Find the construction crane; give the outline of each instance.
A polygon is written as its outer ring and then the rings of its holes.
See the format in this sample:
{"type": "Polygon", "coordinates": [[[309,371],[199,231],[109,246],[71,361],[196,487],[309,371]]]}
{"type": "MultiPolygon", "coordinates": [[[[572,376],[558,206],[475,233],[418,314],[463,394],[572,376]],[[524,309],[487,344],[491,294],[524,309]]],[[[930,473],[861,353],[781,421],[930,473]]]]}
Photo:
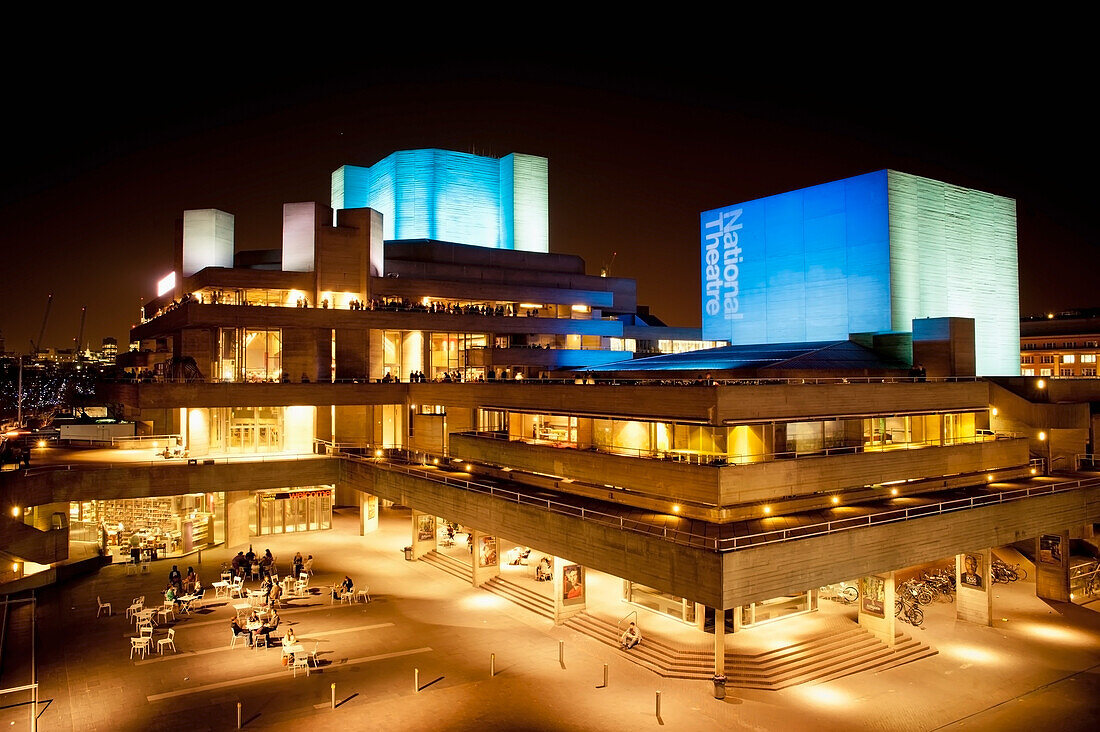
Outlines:
{"type": "Polygon", "coordinates": [[[617,255],[617,251],[613,251],[611,259],[601,268],[601,277],[607,277],[611,275],[611,266],[615,260],[617,255]]]}
{"type": "Polygon", "coordinates": [[[51,309],[53,294],[49,293],[44,315],[37,340],[31,343],[32,351],[32,356],[36,355],[41,348],[41,343],[44,335],[51,309]]]}
{"type": "Polygon", "coordinates": [[[82,305],[80,324],[80,326],[74,352],[74,358],[79,361],[82,348],[82,343],[85,324],[87,307],[82,305]]]}

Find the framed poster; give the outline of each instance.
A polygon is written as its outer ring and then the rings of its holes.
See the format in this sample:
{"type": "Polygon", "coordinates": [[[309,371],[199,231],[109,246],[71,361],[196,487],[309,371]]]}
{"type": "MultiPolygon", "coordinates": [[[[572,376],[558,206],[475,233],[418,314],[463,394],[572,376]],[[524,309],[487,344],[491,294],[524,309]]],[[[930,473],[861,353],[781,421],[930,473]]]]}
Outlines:
{"type": "Polygon", "coordinates": [[[885,618],[885,579],[877,576],[867,576],[860,578],[861,599],[863,612],[881,618],[885,618]]]}
{"type": "Polygon", "coordinates": [[[1042,534],[1039,540],[1039,561],[1045,564],[1058,565],[1062,565],[1062,536],[1056,535],[1042,534]]]}
{"type": "Polygon", "coordinates": [[[985,591],[983,567],[983,556],[980,554],[964,554],[962,570],[960,572],[960,585],[966,587],[978,590],[985,591]]]}
{"type": "Polygon", "coordinates": [[[576,564],[570,564],[563,567],[562,587],[563,601],[563,605],[573,605],[583,603],[585,598],[584,589],[584,566],[576,564]]]}
{"type": "Polygon", "coordinates": [[[478,557],[479,567],[483,568],[493,566],[497,564],[497,541],[496,537],[490,536],[481,536],[479,544],[479,553],[478,557]]]}
{"type": "Polygon", "coordinates": [[[420,515],[418,518],[418,541],[428,541],[435,538],[435,517],[430,515],[420,515]]]}
{"type": "Polygon", "coordinates": [[[367,501],[367,516],[368,520],[374,519],[377,515],[378,498],[374,496],[370,496],[367,501]]]}

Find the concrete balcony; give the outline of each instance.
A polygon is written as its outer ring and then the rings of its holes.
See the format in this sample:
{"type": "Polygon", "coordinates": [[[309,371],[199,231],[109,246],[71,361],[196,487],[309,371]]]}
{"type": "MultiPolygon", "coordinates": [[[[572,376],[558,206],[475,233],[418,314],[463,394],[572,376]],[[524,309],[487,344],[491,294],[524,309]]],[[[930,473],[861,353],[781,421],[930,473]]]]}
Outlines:
{"type": "Polygon", "coordinates": [[[472,367],[499,367],[530,366],[544,369],[557,368],[577,368],[604,364],[631,359],[631,352],[576,349],[552,349],[516,347],[514,348],[496,348],[472,349],[468,351],[468,365],[472,367]]]}
{"type": "Polygon", "coordinates": [[[46,565],[68,559],[69,533],[68,527],[47,531],[39,530],[19,520],[6,515],[0,517],[0,551],[22,561],[28,561],[46,565]]]}
{"type": "MultiPolygon", "coordinates": [[[[840,449],[834,454],[781,459],[769,456],[758,462],[736,465],[693,464],[666,458],[611,454],[590,449],[563,448],[494,438],[470,433],[455,433],[450,436],[450,454],[460,458],[568,478],[579,483],[621,487],[640,498],[660,500],[664,504],[638,504],[667,511],[670,503],[688,503],[721,511],[709,514],[711,520],[738,520],[758,513],[763,502],[811,497],[824,506],[833,492],[859,490],[871,485],[920,479],[924,490],[943,477],[943,488],[953,484],[953,476],[967,476],[968,482],[976,482],[975,475],[994,470],[1001,477],[1024,475],[1028,469],[1028,452],[1026,439],[1001,439],[945,446],[894,447],[889,449],[868,451],[861,447],[840,449]],[[738,506],[748,506],[745,510],[733,510],[738,506]]],[[[585,487],[559,483],[559,490],[592,492],[585,487]]],[[[802,503],[797,508],[810,508],[813,503],[802,503]]],[[[860,500],[859,494],[848,498],[860,500]]]]}

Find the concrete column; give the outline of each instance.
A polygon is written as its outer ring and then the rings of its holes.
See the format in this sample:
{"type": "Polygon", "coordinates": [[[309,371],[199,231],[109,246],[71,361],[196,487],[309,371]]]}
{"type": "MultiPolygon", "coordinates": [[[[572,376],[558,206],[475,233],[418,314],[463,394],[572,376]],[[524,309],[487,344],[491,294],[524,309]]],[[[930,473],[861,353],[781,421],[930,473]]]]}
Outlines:
{"type": "Polygon", "coordinates": [[[719,608],[715,608],[714,645],[714,672],[715,676],[725,676],[725,610],[719,608]]]}
{"type": "Polygon", "coordinates": [[[554,611],[555,624],[560,624],[570,617],[584,611],[586,607],[586,571],[584,567],[569,560],[554,556],[553,579],[554,611]]]}
{"type": "Polygon", "coordinates": [[[1067,530],[1043,533],[1036,540],[1035,566],[1036,574],[1036,595],[1040,598],[1065,602],[1070,602],[1069,560],[1070,556],[1069,534],[1067,530]]]}
{"type": "Polygon", "coordinates": [[[703,631],[705,627],[705,616],[706,606],[700,603],[695,603],[695,625],[698,630],[703,631]]]}
{"type": "Polygon", "coordinates": [[[434,515],[422,513],[414,510],[412,514],[411,529],[411,539],[412,555],[413,559],[418,559],[422,556],[436,549],[437,538],[436,527],[436,519],[434,515]]]}
{"type": "Polygon", "coordinates": [[[247,544],[250,538],[249,515],[250,501],[255,500],[247,491],[226,491],[225,496],[225,520],[226,542],[227,547],[241,546],[247,544]]]}
{"type": "Polygon", "coordinates": [[[472,583],[474,587],[478,587],[500,574],[500,555],[498,538],[475,529],[473,533],[473,549],[471,553],[472,583]]]}
{"type": "Polygon", "coordinates": [[[360,493],[360,499],[361,537],[377,531],[379,526],[378,509],[378,497],[367,493],[360,493]]]}
{"type": "Polygon", "coordinates": [[[892,572],[860,578],[860,595],[858,617],[859,624],[891,648],[895,645],[895,623],[894,608],[895,602],[894,577],[892,572]]]}
{"type": "Polygon", "coordinates": [[[956,584],[957,590],[956,613],[957,619],[987,626],[992,626],[992,598],[991,549],[979,550],[956,555],[956,584]]]}

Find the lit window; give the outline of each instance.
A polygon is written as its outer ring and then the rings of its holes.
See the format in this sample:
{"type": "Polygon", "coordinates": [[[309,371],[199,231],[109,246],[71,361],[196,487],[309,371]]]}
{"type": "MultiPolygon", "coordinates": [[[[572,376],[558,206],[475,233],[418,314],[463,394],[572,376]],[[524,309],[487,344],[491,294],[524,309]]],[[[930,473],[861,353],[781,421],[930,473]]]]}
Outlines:
{"type": "Polygon", "coordinates": [[[1081,363],[1096,363],[1096,354],[1081,354],[1081,363]]]}
{"type": "Polygon", "coordinates": [[[1062,362],[1068,364],[1075,363],[1076,359],[1075,354],[1064,354],[1062,357],[1062,362]]]}

